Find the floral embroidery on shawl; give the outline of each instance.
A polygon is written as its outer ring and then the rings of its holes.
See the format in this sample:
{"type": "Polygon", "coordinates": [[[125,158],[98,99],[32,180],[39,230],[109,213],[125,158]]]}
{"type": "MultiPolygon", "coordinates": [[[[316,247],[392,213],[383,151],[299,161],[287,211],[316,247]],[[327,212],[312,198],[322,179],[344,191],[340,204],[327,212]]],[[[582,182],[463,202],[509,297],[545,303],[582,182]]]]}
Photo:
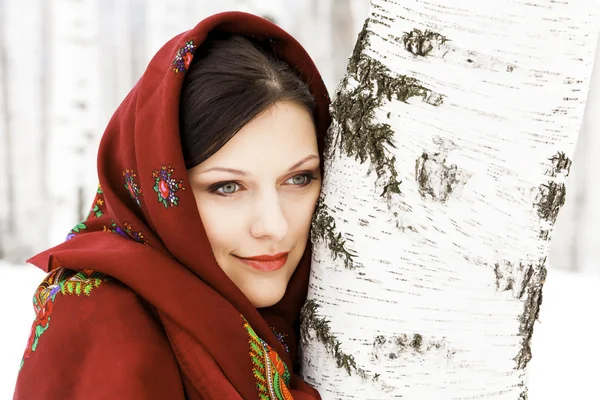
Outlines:
{"type": "Polygon", "coordinates": [[[131,239],[141,244],[148,245],[148,240],[144,236],[142,232],[134,232],[131,224],[127,222],[124,222],[124,228],[121,228],[114,220],[110,220],[111,224],[110,226],[104,225],[103,228],[103,232],[109,232],[116,233],[126,238],[131,239]]]}
{"type": "Polygon", "coordinates": [[[185,45],[179,48],[176,54],[175,58],[172,63],[172,69],[175,73],[184,72],[188,69],[190,64],[191,64],[196,47],[193,40],[190,40],[185,43],[185,45]]]}
{"type": "Polygon", "coordinates": [[[124,187],[127,189],[132,199],[134,199],[139,207],[142,207],[141,201],[141,197],[143,193],[142,189],[136,181],[137,174],[133,170],[129,169],[125,169],[122,174],[125,179],[124,187]]]}
{"type": "Polygon", "coordinates": [[[101,273],[90,270],[85,270],[80,272],[59,268],[49,273],[38,287],[33,297],[33,306],[36,314],[35,319],[32,325],[30,336],[21,362],[20,368],[22,368],[25,362],[37,348],[41,336],[50,326],[51,318],[54,302],[58,293],[62,295],[79,295],[89,296],[94,288],[99,287],[101,283],[108,280],[108,276],[101,273]]]}
{"type": "Polygon", "coordinates": [[[278,332],[275,327],[270,327],[273,332],[278,340],[282,345],[288,354],[290,350],[285,340],[286,339],[288,335],[283,333],[278,332]]]}
{"type": "Polygon", "coordinates": [[[65,241],[69,241],[70,240],[82,231],[87,229],[87,226],[82,222],[80,222],[70,231],[65,240],[65,241]]]}
{"type": "Polygon", "coordinates": [[[179,199],[175,193],[180,190],[185,190],[183,184],[183,180],[178,180],[172,176],[174,169],[169,165],[163,165],[160,170],[154,170],[152,175],[155,180],[154,190],[157,194],[159,202],[163,204],[166,208],[178,206],[179,199]]]}
{"type": "Polygon", "coordinates": [[[109,232],[116,233],[126,238],[128,238],[128,236],[125,231],[118,226],[114,220],[111,220],[111,224],[110,227],[109,227],[105,225],[103,227],[103,231],[105,232],[109,232]]]}
{"type": "Polygon", "coordinates": [[[137,242],[145,245],[148,246],[149,244],[148,240],[146,239],[141,231],[137,232],[134,232],[132,227],[130,223],[124,222],[124,229],[125,231],[129,236],[131,238],[137,242]]]}
{"type": "Polygon", "coordinates": [[[89,219],[93,217],[99,218],[102,217],[103,213],[104,213],[103,208],[105,201],[103,192],[99,184],[98,186],[97,193],[95,199],[94,198],[94,203],[89,213],[88,218],[89,219]]]}
{"type": "Polygon", "coordinates": [[[253,366],[253,372],[256,382],[259,398],[261,400],[294,400],[288,388],[291,377],[286,365],[275,351],[268,344],[258,337],[246,319],[242,316],[244,327],[248,333],[249,339],[250,351],[249,352],[253,366]]]}

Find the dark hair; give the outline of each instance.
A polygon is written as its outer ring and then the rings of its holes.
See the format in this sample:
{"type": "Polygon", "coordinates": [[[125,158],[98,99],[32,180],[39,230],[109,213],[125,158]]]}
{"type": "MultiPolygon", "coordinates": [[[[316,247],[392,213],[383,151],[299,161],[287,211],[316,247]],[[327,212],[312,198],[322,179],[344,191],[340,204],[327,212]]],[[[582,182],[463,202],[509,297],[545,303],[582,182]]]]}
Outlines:
{"type": "Polygon", "coordinates": [[[246,124],[274,103],[280,101],[291,101],[306,108],[314,118],[315,101],[306,84],[287,63],[277,59],[268,40],[262,42],[238,35],[216,34],[212,33],[199,47],[184,78],[179,107],[180,136],[186,168],[191,168],[199,164],[214,154],[223,146],[246,124]]]}

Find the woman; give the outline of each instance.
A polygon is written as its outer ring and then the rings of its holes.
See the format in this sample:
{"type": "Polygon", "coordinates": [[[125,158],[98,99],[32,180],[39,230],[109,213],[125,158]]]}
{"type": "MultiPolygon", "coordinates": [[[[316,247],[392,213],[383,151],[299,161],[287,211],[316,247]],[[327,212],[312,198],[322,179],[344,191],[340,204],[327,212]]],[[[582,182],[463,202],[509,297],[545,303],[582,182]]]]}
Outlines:
{"type": "Polygon", "coordinates": [[[328,98],[324,84],[306,51],[290,36],[265,19],[243,13],[231,12],[214,15],[169,41],[152,60],[143,76],[114,114],[102,138],[98,156],[99,188],[88,219],[74,228],[63,243],[28,260],[50,273],[33,296],[36,316],[17,382],[15,399],[258,399],[320,399],[319,395],[296,374],[299,312],[306,296],[310,261],[309,230],[322,179],[321,155],[324,135],[329,124],[328,98]]]}

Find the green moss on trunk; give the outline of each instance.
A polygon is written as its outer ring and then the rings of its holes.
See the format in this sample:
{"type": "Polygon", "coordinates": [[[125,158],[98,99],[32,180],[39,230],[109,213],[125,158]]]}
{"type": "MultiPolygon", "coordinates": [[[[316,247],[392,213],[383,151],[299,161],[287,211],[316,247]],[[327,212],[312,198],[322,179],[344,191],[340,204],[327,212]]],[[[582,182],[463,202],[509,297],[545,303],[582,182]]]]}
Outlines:
{"type": "Polygon", "coordinates": [[[370,160],[370,170],[375,170],[378,179],[384,181],[381,196],[400,193],[401,180],[395,167],[395,157],[390,154],[390,150],[396,147],[393,141],[394,131],[390,125],[376,120],[375,113],[384,103],[394,98],[405,103],[412,97],[421,97],[423,101],[436,106],[443,104],[443,96],[434,93],[422,85],[416,79],[406,76],[393,74],[386,66],[366,55],[366,49],[369,45],[369,34],[368,26],[373,20],[368,19],[359,35],[355,48],[349,62],[347,75],[343,80],[332,107],[332,115],[335,120],[326,149],[328,153],[336,148],[340,149],[346,154],[363,163],[370,160]]]}
{"type": "Polygon", "coordinates": [[[332,333],[329,325],[329,321],[317,315],[317,310],[320,307],[315,300],[308,300],[304,306],[301,313],[301,337],[303,345],[307,345],[310,340],[313,340],[312,332],[314,332],[317,340],[323,344],[328,352],[334,357],[338,368],[344,368],[349,375],[355,374],[364,379],[368,378],[367,374],[363,369],[358,367],[356,362],[353,356],[346,353],[341,349],[341,343],[332,333]]]}
{"type": "Polygon", "coordinates": [[[333,256],[333,260],[335,260],[339,257],[343,260],[345,268],[354,269],[357,268],[353,262],[354,253],[353,255],[346,247],[346,243],[340,232],[336,232],[336,226],[334,218],[329,214],[328,209],[324,202],[324,199],[321,197],[318,202],[315,212],[313,215],[311,232],[313,244],[322,241],[326,243],[327,247],[331,252],[333,256]]]}

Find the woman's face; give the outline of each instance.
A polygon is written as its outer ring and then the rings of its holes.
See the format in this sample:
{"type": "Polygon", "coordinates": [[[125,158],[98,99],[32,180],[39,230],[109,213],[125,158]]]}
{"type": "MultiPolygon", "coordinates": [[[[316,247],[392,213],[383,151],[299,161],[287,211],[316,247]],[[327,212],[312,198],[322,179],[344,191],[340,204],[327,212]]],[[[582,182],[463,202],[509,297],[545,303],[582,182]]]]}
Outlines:
{"type": "Polygon", "coordinates": [[[321,179],[319,168],[319,155],[314,124],[308,111],[299,105],[289,102],[278,102],[249,122],[224,146],[212,156],[197,166],[188,170],[188,174],[201,218],[217,262],[226,274],[257,308],[267,307],[277,303],[283,297],[289,281],[303,254],[307,243],[311,220],[320,191],[321,179]]]}

